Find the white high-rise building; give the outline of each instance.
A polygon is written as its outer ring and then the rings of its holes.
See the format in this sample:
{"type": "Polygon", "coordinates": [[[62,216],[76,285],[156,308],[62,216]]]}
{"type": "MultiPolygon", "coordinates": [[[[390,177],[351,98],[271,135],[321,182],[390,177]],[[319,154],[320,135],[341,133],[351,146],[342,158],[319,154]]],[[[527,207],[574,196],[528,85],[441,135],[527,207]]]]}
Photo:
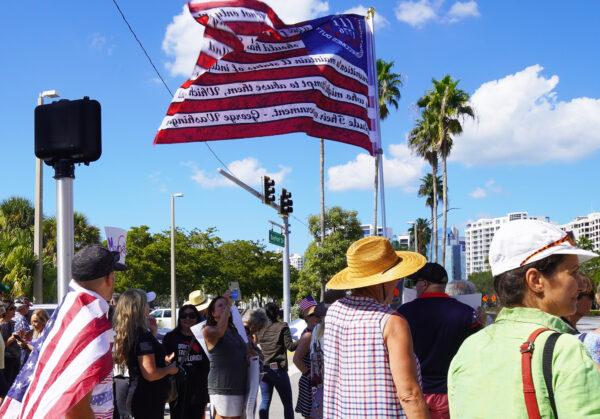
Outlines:
{"type": "Polygon", "coordinates": [[[489,248],[493,237],[495,233],[500,227],[503,224],[511,221],[525,219],[536,219],[549,222],[549,217],[531,216],[526,212],[516,212],[510,213],[503,217],[484,219],[480,219],[474,222],[468,223],[465,230],[466,248],[466,270],[467,276],[475,272],[481,272],[491,270],[488,261],[489,248]]]}
{"type": "MultiPolygon", "coordinates": [[[[372,235],[373,229],[373,225],[371,224],[364,224],[360,226],[363,233],[363,237],[367,237],[372,235]]],[[[393,229],[390,227],[386,227],[385,237],[389,238],[390,240],[393,236],[393,229]]],[[[377,230],[378,232],[378,236],[384,236],[383,227],[379,225],[378,226],[377,230]]]]}
{"type": "Polygon", "coordinates": [[[302,269],[304,265],[304,259],[302,255],[296,253],[292,253],[289,258],[290,262],[290,265],[294,267],[298,271],[302,269]]]}
{"type": "Polygon", "coordinates": [[[599,211],[594,213],[591,213],[586,216],[577,217],[576,219],[560,227],[566,231],[572,231],[576,240],[583,236],[591,240],[594,251],[600,251],[600,215],[599,211]]]}

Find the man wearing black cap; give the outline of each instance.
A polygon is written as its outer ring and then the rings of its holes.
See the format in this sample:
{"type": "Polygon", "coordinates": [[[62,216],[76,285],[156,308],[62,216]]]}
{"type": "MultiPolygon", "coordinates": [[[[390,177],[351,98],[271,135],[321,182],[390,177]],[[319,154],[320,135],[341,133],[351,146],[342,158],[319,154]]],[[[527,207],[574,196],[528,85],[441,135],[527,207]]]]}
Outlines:
{"type": "Polygon", "coordinates": [[[463,341],[482,327],[477,314],[471,307],[456,300],[445,293],[445,289],[448,278],[446,270],[440,265],[436,263],[427,263],[424,267],[408,278],[414,282],[417,293],[417,299],[399,307],[398,312],[407,319],[410,326],[414,347],[414,351],[420,362],[423,385],[423,392],[431,414],[432,419],[441,418],[450,418],[449,413],[447,393],[447,375],[450,363],[463,341]]]}
{"type": "Polygon", "coordinates": [[[118,263],[119,257],[118,252],[112,252],[98,245],[85,246],[72,259],[72,280],[69,285],[69,291],[47,324],[30,355],[0,408],[0,416],[13,417],[27,417],[31,415],[38,417],[94,418],[112,418],[113,404],[112,377],[112,345],[114,333],[107,315],[114,287],[114,270],[123,270],[124,266],[118,263]],[[39,387],[48,389],[40,392],[39,387]]]}

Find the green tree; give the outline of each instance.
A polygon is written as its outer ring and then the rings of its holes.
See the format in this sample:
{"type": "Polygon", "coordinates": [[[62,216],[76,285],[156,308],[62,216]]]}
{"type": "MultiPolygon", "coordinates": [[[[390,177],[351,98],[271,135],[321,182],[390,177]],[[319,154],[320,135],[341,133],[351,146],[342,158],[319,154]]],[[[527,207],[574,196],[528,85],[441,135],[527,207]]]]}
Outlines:
{"type": "MultiPolygon", "coordinates": [[[[596,290],[600,284],[600,257],[598,257],[580,265],[580,272],[581,272],[590,278],[596,290]]],[[[590,251],[594,251],[593,242],[589,238],[584,236],[580,236],[577,242],[578,247],[590,251]]]]}
{"type": "MultiPolygon", "coordinates": [[[[431,179],[438,179],[438,153],[436,147],[437,120],[431,112],[424,111],[414,127],[410,132],[408,138],[408,146],[418,155],[426,160],[431,165],[431,179]]],[[[438,215],[437,205],[439,201],[439,186],[438,182],[431,182],[431,199],[432,217],[431,221],[433,246],[430,247],[433,254],[432,261],[437,262],[438,248],[438,240],[437,236],[438,230],[437,225],[438,215]]]]}
{"type": "MultiPolygon", "coordinates": [[[[437,212],[433,207],[437,208],[437,204],[433,201],[439,201],[440,197],[436,192],[441,189],[442,181],[438,175],[436,178],[436,182],[434,183],[432,174],[428,174],[421,178],[421,183],[418,190],[418,196],[426,198],[426,206],[430,207],[431,211],[431,215],[430,222],[432,226],[434,222],[434,217],[437,221],[437,212]]],[[[433,251],[435,246],[430,246],[430,255],[429,259],[433,261],[433,251]]]]}
{"type": "Polygon", "coordinates": [[[468,280],[474,283],[477,289],[480,293],[489,295],[495,293],[493,282],[493,277],[491,271],[485,271],[481,272],[475,272],[469,275],[468,280]]]}
{"type": "Polygon", "coordinates": [[[351,243],[363,237],[356,211],[345,210],[340,207],[332,207],[325,212],[325,239],[321,245],[320,240],[320,215],[310,215],[309,220],[309,230],[313,237],[313,241],[309,245],[305,253],[305,263],[298,280],[299,284],[297,290],[310,290],[315,296],[318,290],[323,298],[326,282],[336,273],[346,266],[346,252],[351,243]]]}
{"type": "Polygon", "coordinates": [[[11,197],[0,202],[0,227],[3,231],[28,230],[32,228],[34,221],[35,210],[32,204],[28,199],[20,197],[11,197]]]}
{"type": "Polygon", "coordinates": [[[432,79],[433,87],[416,103],[420,108],[424,108],[428,112],[435,116],[437,120],[437,143],[436,148],[442,160],[442,168],[443,190],[442,198],[443,202],[442,253],[442,265],[445,259],[448,200],[447,195],[448,190],[447,159],[451,151],[454,137],[462,133],[462,128],[461,121],[468,117],[475,118],[474,109],[469,104],[469,93],[457,88],[459,80],[453,80],[450,75],[447,75],[440,80],[432,79]]]}
{"type": "Polygon", "coordinates": [[[388,62],[378,58],[376,63],[379,95],[379,100],[380,118],[383,120],[389,116],[389,112],[388,105],[398,109],[398,103],[401,97],[400,89],[403,84],[401,75],[392,71],[394,61],[390,61],[388,62]]]}
{"type": "Polygon", "coordinates": [[[411,242],[415,244],[415,227],[417,233],[416,240],[418,252],[426,257],[427,250],[427,246],[431,243],[431,229],[427,220],[422,218],[419,218],[414,221],[416,222],[409,228],[409,234],[411,242]]]}

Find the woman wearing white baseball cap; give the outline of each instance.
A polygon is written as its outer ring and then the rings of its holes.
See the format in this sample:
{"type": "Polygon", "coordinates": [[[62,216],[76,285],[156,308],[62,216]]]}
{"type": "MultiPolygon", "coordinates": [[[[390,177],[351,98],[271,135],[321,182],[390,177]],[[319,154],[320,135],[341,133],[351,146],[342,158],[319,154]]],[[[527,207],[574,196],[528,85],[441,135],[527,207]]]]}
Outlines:
{"type": "Polygon", "coordinates": [[[494,278],[494,288],[503,307],[494,324],[473,335],[464,342],[451,364],[448,376],[450,412],[452,417],[469,418],[479,417],[494,418],[543,418],[571,417],[600,418],[600,374],[579,340],[573,334],[574,330],[559,318],[575,313],[579,288],[577,274],[580,264],[599,255],[576,247],[573,237],[554,225],[536,220],[517,220],[503,225],[495,234],[489,252],[489,260],[494,278]]]}

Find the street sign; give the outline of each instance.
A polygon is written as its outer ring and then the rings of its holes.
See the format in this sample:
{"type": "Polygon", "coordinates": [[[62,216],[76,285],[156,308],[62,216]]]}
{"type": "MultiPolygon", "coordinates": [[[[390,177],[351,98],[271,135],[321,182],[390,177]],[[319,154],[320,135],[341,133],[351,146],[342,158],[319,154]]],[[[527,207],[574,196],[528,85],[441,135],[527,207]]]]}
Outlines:
{"type": "Polygon", "coordinates": [[[284,235],[280,233],[278,233],[270,229],[269,234],[269,242],[272,244],[282,247],[284,247],[285,243],[284,235]]]}

